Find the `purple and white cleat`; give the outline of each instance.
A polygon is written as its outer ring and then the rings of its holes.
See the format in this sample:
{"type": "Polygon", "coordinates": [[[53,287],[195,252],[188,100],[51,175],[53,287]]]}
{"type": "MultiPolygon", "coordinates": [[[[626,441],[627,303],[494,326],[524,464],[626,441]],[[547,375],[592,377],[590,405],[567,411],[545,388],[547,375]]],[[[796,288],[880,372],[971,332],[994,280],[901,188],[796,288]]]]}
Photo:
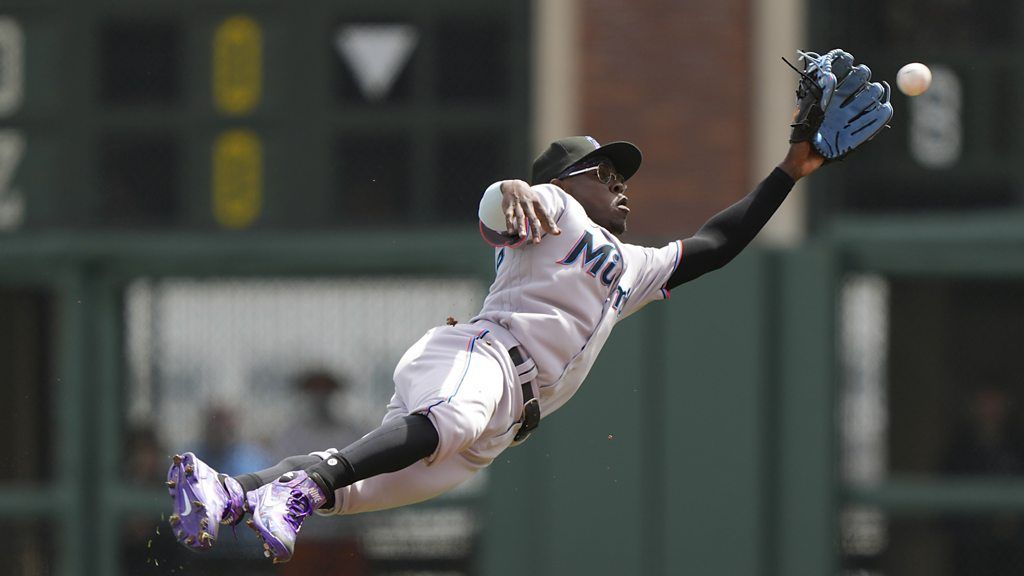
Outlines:
{"type": "Polygon", "coordinates": [[[241,485],[234,479],[218,473],[189,451],[182,455],[173,455],[173,462],[168,472],[166,485],[173,500],[173,511],[168,521],[178,541],[192,550],[205,550],[212,547],[217,538],[220,524],[238,524],[245,514],[245,497],[241,485]]]}
{"type": "Polygon", "coordinates": [[[274,482],[263,486],[256,490],[248,492],[246,496],[248,509],[252,511],[252,518],[247,521],[247,525],[252,528],[263,542],[265,556],[277,563],[290,561],[293,553],[297,534],[301,528],[302,522],[326,501],[326,496],[318,485],[304,471],[293,471],[283,475],[274,482]]]}

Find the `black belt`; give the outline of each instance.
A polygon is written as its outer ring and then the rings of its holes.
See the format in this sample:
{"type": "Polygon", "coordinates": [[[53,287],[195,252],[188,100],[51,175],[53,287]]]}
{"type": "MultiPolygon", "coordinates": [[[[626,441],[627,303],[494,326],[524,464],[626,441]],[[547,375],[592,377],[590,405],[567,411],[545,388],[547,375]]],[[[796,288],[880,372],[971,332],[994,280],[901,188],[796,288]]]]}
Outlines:
{"type": "Polygon", "coordinates": [[[521,347],[517,346],[508,350],[510,358],[514,364],[520,377],[524,404],[523,409],[522,424],[514,438],[515,443],[525,440],[533,430],[539,426],[541,415],[538,398],[534,397],[532,383],[536,375],[536,366],[531,357],[525,357],[521,347]]]}

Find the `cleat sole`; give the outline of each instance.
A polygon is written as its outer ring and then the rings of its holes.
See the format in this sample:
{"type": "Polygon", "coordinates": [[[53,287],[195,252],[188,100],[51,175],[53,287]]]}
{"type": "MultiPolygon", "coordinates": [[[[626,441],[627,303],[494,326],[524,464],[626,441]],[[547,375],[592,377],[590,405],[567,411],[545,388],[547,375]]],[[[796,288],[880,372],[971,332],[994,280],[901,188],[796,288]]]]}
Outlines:
{"type": "Polygon", "coordinates": [[[205,550],[210,548],[216,540],[209,530],[211,522],[206,513],[207,508],[200,499],[197,487],[200,481],[195,473],[196,466],[191,453],[173,456],[174,464],[169,471],[166,485],[174,503],[173,512],[168,519],[178,542],[193,550],[205,550]]]}
{"type": "Polygon", "coordinates": [[[256,524],[254,520],[251,518],[246,520],[246,525],[248,526],[254,531],[261,542],[264,550],[264,556],[271,559],[274,565],[287,562],[289,560],[283,560],[276,554],[273,546],[265,539],[264,535],[256,524]]]}

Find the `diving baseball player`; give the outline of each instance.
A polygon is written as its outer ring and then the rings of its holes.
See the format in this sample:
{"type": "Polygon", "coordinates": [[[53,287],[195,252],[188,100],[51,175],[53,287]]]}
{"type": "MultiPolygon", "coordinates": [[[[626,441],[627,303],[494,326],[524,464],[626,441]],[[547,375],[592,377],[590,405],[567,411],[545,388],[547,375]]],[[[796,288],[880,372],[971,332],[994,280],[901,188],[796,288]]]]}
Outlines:
{"type": "Polygon", "coordinates": [[[480,201],[480,233],[494,248],[495,279],[478,315],[468,322],[432,328],[403,355],[394,373],[395,391],[380,427],[347,447],[291,457],[271,468],[235,477],[220,475],[190,452],[175,457],[166,482],[174,503],[169,521],[179,541],[197,551],[214,545],[220,524],[236,524],[245,518],[264,543],[265,555],[277,562],[290,560],[302,522],[312,514],[352,514],[402,506],[433,498],[468,480],[510,446],[524,441],[535,428],[577,392],[615,325],[652,301],[667,298],[669,290],[728,263],[754,238],[787,196],[795,181],[817,170],[827,158],[839,158],[879,131],[893,115],[886,90],[876,89],[865,66],[852,67],[852,56],[832,52],[824,56],[808,54],[801,84],[801,105],[786,158],[748,196],[710,219],[694,236],[654,249],[621,242],[630,212],[627,181],[641,166],[641,153],[632,143],[618,142],[602,145],[590,137],[569,137],[554,142],[533,162],[531,183],[511,179],[488,186],[480,201]],[[834,121],[830,115],[842,101],[845,118],[834,121]],[[846,128],[821,133],[828,122],[846,128]],[[831,105],[822,98],[826,89],[835,92],[831,105]],[[846,150],[830,156],[832,148],[846,150]]]}

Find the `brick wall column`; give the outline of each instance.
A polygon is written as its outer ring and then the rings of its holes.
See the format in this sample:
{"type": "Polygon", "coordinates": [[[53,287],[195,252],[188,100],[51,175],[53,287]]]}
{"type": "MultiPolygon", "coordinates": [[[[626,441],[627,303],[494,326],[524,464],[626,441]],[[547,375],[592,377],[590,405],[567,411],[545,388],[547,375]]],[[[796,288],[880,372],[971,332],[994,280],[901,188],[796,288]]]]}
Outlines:
{"type": "Polygon", "coordinates": [[[627,241],[674,238],[692,233],[713,214],[749,192],[751,155],[751,0],[578,0],[580,82],[578,92],[581,130],[603,142],[622,139],[636,143],[644,153],[644,166],[630,182],[631,223],[627,241]]]}

